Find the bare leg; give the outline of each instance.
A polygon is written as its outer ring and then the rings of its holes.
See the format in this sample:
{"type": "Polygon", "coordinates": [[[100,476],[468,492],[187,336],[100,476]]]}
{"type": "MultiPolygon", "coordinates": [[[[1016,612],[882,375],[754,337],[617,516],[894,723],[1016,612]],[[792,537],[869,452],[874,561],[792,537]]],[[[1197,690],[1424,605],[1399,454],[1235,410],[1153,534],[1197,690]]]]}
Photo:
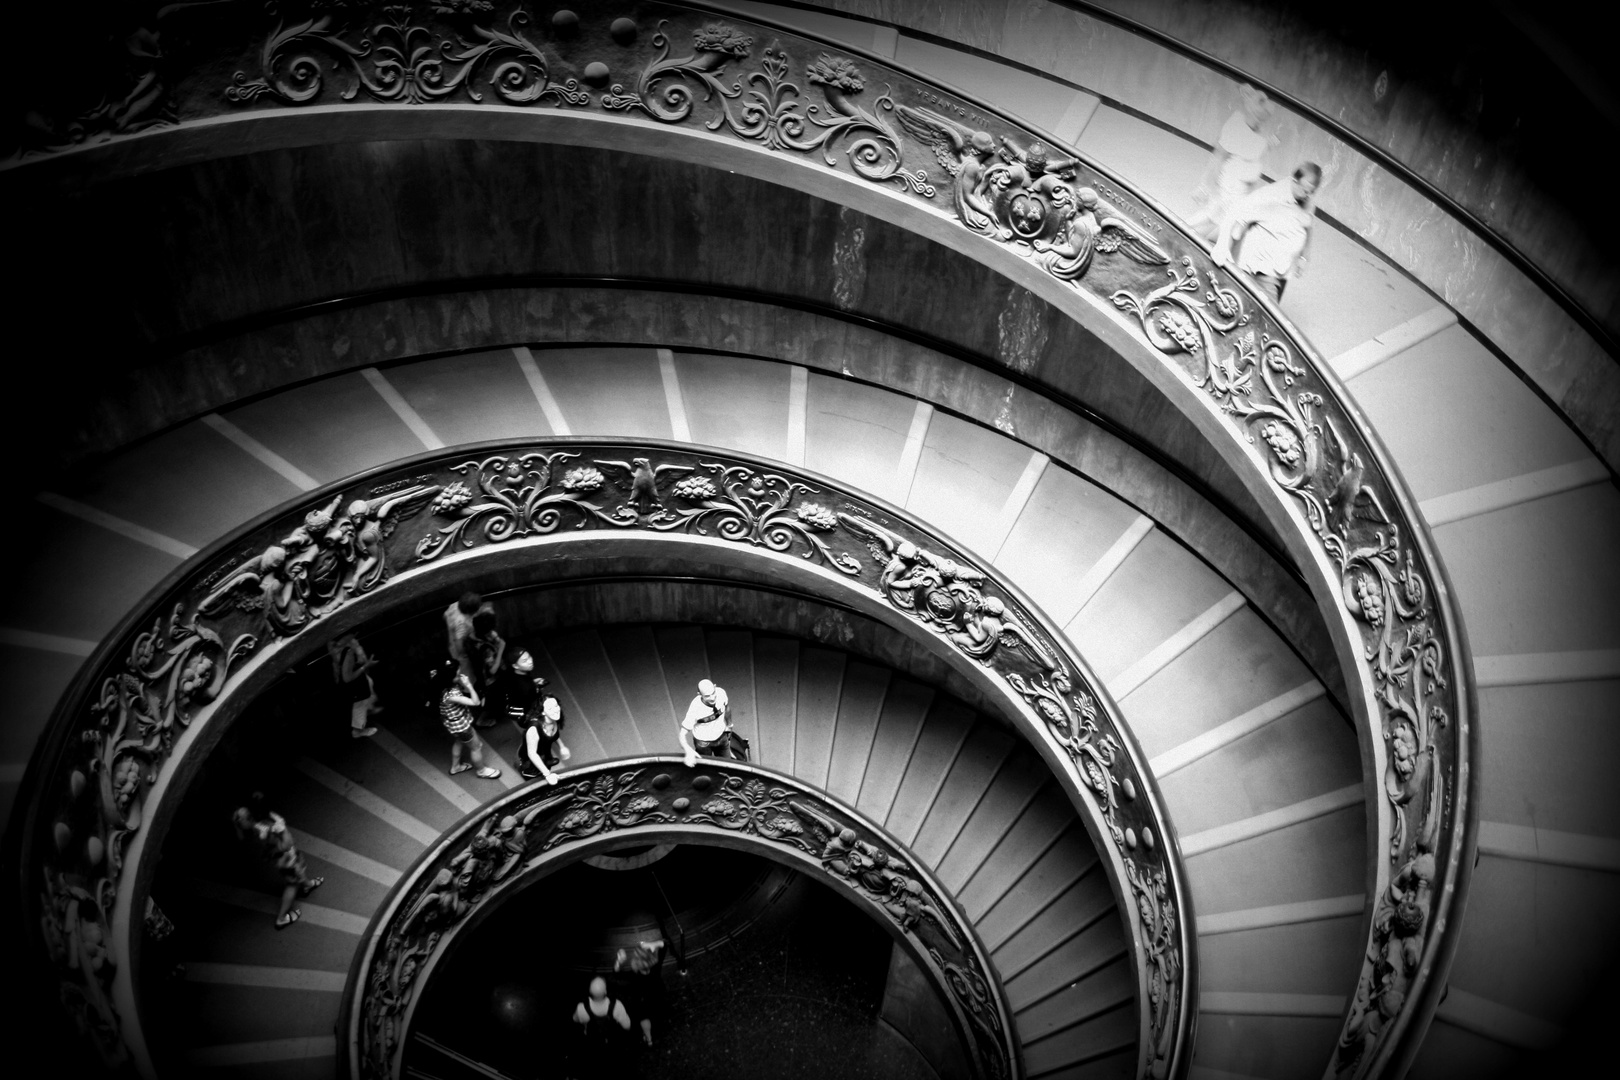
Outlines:
{"type": "Polygon", "coordinates": [[[300,887],[294,883],[284,885],[276,920],[278,924],[286,917],[293,908],[300,887]]]}
{"type": "Polygon", "coordinates": [[[471,759],[477,770],[475,775],[484,779],[494,779],[500,776],[499,770],[485,764],[483,752],[483,741],[475,736],[469,748],[471,759]]]}

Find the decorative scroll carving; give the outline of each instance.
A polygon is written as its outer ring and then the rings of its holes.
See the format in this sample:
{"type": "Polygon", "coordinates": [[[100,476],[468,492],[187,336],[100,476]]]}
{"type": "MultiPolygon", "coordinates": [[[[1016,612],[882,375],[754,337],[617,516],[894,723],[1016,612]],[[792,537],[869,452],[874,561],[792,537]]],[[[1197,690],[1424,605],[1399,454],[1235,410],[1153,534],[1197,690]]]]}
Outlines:
{"type": "Polygon", "coordinates": [[[1417,975],[1428,928],[1435,920],[1435,847],[1445,801],[1456,796],[1456,770],[1436,767],[1438,753],[1454,762],[1460,749],[1454,737],[1444,746],[1455,700],[1440,614],[1430,602],[1428,560],[1413,544],[1413,531],[1390,513],[1387,482],[1373,476],[1373,453],[1294,346],[1248,306],[1238,289],[1184,257],[1163,285],[1142,295],[1119,289],[1110,299],[1138,319],[1148,340],[1164,354],[1188,358],[1187,376],[1215,399],[1241,436],[1256,447],[1274,484],[1297,502],[1335,570],[1344,607],[1361,631],[1364,656],[1378,703],[1387,765],[1382,787],[1392,823],[1387,886],[1382,892],[1356,995],[1337,1049],[1336,1072],[1355,1075],[1403,1009],[1417,975]]]}
{"type": "Polygon", "coordinates": [[[493,543],[519,537],[550,534],[566,525],[576,530],[591,527],[683,532],[745,542],[777,552],[797,552],[807,559],[817,557],[846,574],[860,574],[861,562],[847,553],[833,551],[820,535],[837,528],[837,518],[829,508],[810,500],[792,504],[797,496],[817,493],[817,487],[751,466],[708,462],[654,464],[652,457],[635,457],[631,461],[605,460],[563,469],[563,463],[582,457],[577,453],[530,453],[518,457],[494,456],[479,462],[468,461],[453,468],[475,483],[478,495],[461,480],[447,484],[431,505],[435,515],[455,520],[419,542],[415,554],[426,562],[457,546],[469,548],[479,539],[493,543]],[[682,478],[661,490],[664,476],[682,478]]]}
{"type": "MultiPolygon", "coordinates": [[[[374,101],[416,104],[441,100],[462,91],[471,102],[484,101],[478,77],[506,104],[519,105],[542,103],[586,105],[590,99],[573,78],[554,84],[545,52],[521,32],[531,17],[521,8],[508,14],[505,30],[475,22],[471,26],[472,44],[459,36],[445,37],[406,4],[383,6],[381,19],[356,27],[333,28],[332,14],[278,26],[264,42],[259,52],[258,78],[239,70],[224,95],[233,103],[244,103],[267,97],[284,104],[304,104],[320,96],[326,83],[321,58],[328,58],[334,71],[345,67],[350,78],[338,96],[348,102],[363,92],[374,101]]],[[[437,14],[486,13],[493,3],[453,1],[431,5],[437,14]]]]}
{"type": "Polygon", "coordinates": [[[403,883],[372,935],[375,947],[357,975],[351,1011],[359,1076],[371,1080],[398,1077],[411,1004],[421,996],[421,974],[473,912],[510,881],[568,857],[569,849],[611,833],[625,833],[651,826],[676,826],[687,834],[744,835],[766,846],[790,850],[801,862],[820,866],[834,883],[867,900],[878,917],[888,918],[911,945],[949,1003],[954,1005],[977,1075],[993,1080],[1014,1076],[1017,1062],[1008,1009],[981,945],[942,889],[901,854],[901,848],[872,825],[788,777],[729,762],[708,761],[693,769],[673,758],[602,764],[569,777],[559,788],[524,789],[484,809],[455,839],[441,842],[403,883]]]}
{"type": "MultiPolygon", "coordinates": [[[[821,88],[824,104],[805,104],[800,86],[790,80],[792,58],[776,41],[762,50],[760,68],[727,84],[723,72],[728,61],[748,59],[755,39],[726,23],[712,22],[692,31],[693,53],[671,61],[667,20],[663,20],[651,41],[660,54],[643,70],[633,94],[616,84],[602,99],[603,107],[614,110],[640,110],[665,123],[679,123],[694,114],[693,84],[702,89],[704,102],[714,102],[720,110],[704,124],[710,130],[725,130],[773,149],[808,153],[820,150],[827,165],[837,164],[834,145],[858,133],[866,133],[849,144],[847,154],[853,171],[871,181],[898,180],[902,185],[930,197],[935,193],[922,170],[911,173],[900,168],[901,150],[897,133],[883,120],[851,100],[865,90],[865,78],[852,60],[823,52],[803,70],[806,81],[821,88]]],[[[894,102],[888,90],[874,101],[875,108],[893,112],[894,102]]]]}
{"type": "Polygon", "coordinates": [[[107,879],[99,879],[94,893],[80,886],[68,883],[62,876],[47,869],[41,898],[41,933],[52,962],[65,971],[79,975],[77,979],[64,979],[60,986],[60,1000],[81,1035],[90,1041],[109,1070],[121,1068],[129,1058],[120,1036],[120,1021],[110,1001],[110,982],[117,961],[111,950],[107,913],[107,879]]]}

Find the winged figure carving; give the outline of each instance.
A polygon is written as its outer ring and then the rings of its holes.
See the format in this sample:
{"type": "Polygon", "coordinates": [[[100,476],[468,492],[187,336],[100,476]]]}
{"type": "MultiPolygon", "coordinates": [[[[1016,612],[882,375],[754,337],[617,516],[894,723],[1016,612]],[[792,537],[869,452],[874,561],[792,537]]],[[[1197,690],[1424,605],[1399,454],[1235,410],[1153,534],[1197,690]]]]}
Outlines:
{"type": "Polygon", "coordinates": [[[943,168],[954,178],[953,193],[955,209],[963,224],[976,231],[990,233],[997,231],[993,218],[994,210],[986,193],[986,166],[996,155],[996,145],[988,133],[971,129],[929,109],[902,105],[897,110],[903,126],[916,137],[929,145],[943,168]]]}
{"type": "Polygon", "coordinates": [[[629,502],[634,503],[639,513],[645,514],[658,505],[660,500],[659,483],[666,474],[677,476],[694,471],[691,466],[661,465],[654,467],[646,457],[635,457],[631,462],[598,460],[594,463],[605,469],[613,470],[629,478],[630,484],[629,502]]]}
{"type": "Polygon", "coordinates": [[[1136,225],[1099,197],[1096,191],[1089,187],[1074,189],[1058,189],[1053,196],[1063,216],[1063,224],[1053,240],[1034,242],[1035,249],[1046,253],[1044,266],[1055,276],[1065,280],[1077,280],[1085,274],[1096,251],[1118,252],[1143,265],[1166,265],[1171,258],[1142,227],[1136,225]]]}

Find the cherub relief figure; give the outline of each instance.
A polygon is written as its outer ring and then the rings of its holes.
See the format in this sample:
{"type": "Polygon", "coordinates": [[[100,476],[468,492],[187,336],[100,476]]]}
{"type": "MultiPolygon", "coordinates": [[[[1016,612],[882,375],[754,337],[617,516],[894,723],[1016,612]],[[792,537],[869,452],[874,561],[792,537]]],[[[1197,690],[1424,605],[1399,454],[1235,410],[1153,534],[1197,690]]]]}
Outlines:
{"type": "Polygon", "coordinates": [[[892,604],[933,624],[963,651],[987,663],[1001,645],[1021,649],[1047,669],[1055,668],[1057,661],[1035,635],[1008,610],[1004,600],[984,594],[985,575],[973,568],[922,548],[862,516],[843,514],[839,517],[849,528],[864,536],[875,559],[883,564],[878,585],[892,604]]]}
{"type": "Polygon", "coordinates": [[[995,232],[994,209],[985,193],[987,164],[995,157],[996,145],[988,133],[967,128],[932,110],[902,105],[897,110],[903,126],[915,136],[930,145],[941,165],[953,178],[953,200],[956,211],[963,224],[977,232],[995,232]]]}
{"type": "Polygon", "coordinates": [[[400,521],[419,510],[433,496],[441,490],[441,485],[415,485],[379,498],[353,500],[347,508],[350,542],[348,555],[349,571],[343,583],[344,595],[350,597],[367,592],[385,579],[388,573],[383,541],[392,534],[400,521]]]}
{"type": "Polygon", "coordinates": [[[311,622],[379,584],[389,574],[383,543],[402,519],[420,510],[440,489],[440,485],[414,485],[378,498],[352,500],[340,515],[343,496],[338,494],[328,504],[306,513],[303,524],[238,568],[198,604],[198,615],[214,615],[234,598],[239,606],[262,609],[272,630],[279,636],[289,636],[311,622]]]}
{"type": "Polygon", "coordinates": [[[1082,187],[1071,191],[1065,188],[1057,201],[1062,217],[1061,228],[1050,242],[1036,240],[1035,250],[1049,253],[1044,262],[1045,268],[1055,276],[1065,280],[1076,280],[1084,276],[1096,251],[1119,252],[1143,265],[1166,265],[1171,258],[1146,232],[1122,216],[1111,206],[1103,202],[1091,187],[1082,187]]]}
{"type": "Polygon", "coordinates": [[[819,856],[824,867],[836,875],[846,879],[882,905],[902,928],[912,932],[924,917],[934,924],[953,948],[960,949],[961,943],[951,923],[930,900],[911,868],[903,859],[877,845],[859,838],[858,833],[796,800],[792,805],[794,813],[813,823],[817,832],[827,837],[819,856]]]}

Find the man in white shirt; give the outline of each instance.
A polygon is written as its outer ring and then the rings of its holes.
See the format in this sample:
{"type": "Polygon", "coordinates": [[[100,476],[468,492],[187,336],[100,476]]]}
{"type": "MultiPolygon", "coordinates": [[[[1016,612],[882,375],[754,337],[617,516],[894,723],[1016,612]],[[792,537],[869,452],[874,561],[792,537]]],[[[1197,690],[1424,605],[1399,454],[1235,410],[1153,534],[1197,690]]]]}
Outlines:
{"type": "Polygon", "coordinates": [[[690,767],[696,766],[698,754],[716,757],[735,757],[730,751],[731,733],[729,699],[725,691],[706,678],[698,683],[698,695],[692,699],[681,725],[679,738],[685,752],[686,764],[690,767]]]}
{"type": "Polygon", "coordinates": [[[1321,183],[1321,167],[1308,162],[1295,169],[1291,179],[1267,185],[1236,201],[1223,224],[1211,257],[1219,264],[1232,265],[1253,277],[1279,301],[1287,281],[1302,271],[1314,216],[1313,197],[1321,183]],[[1239,245],[1234,260],[1233,244],[1239,245]]]}

